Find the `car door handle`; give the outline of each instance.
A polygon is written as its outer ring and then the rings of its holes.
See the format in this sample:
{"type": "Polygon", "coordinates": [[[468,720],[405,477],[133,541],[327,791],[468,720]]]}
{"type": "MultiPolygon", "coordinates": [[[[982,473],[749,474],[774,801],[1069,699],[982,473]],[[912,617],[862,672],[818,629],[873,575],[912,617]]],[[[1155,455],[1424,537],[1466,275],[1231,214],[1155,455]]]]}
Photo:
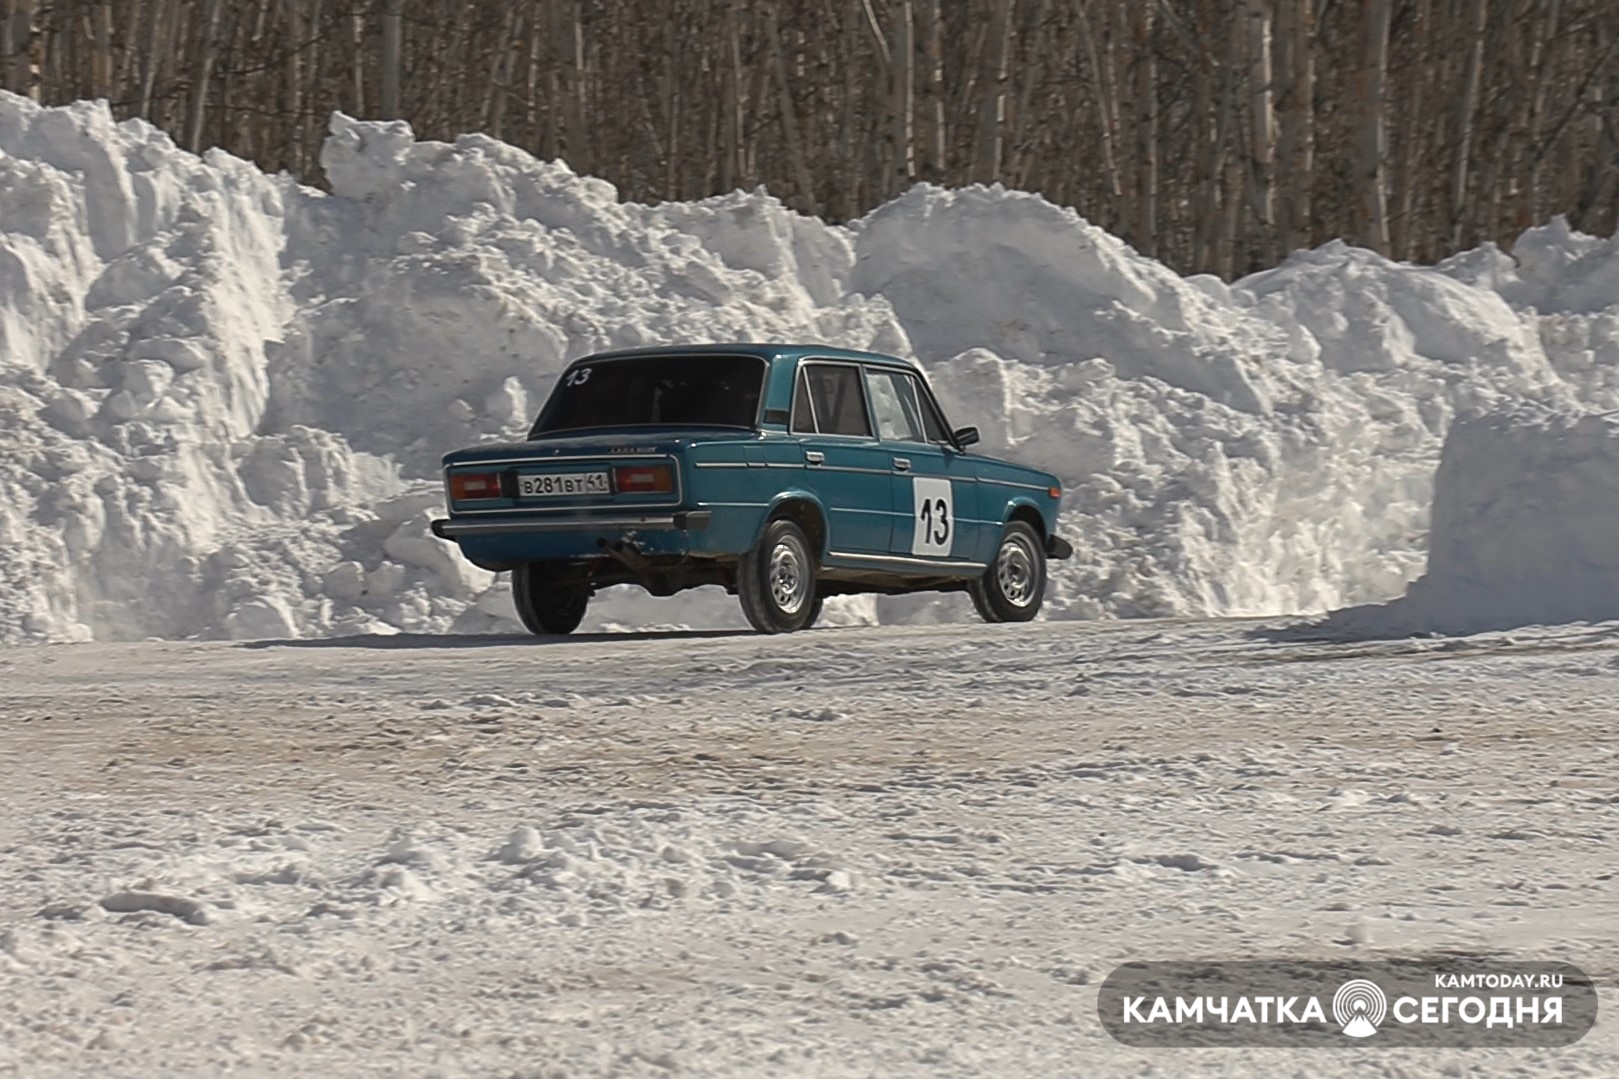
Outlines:
{"type": "Polygon", "coordinates": [[[912,465],[909,459],[897,457],[893,459],[893,467],[899,471],[908,471],[912,465]]]}
{"type": "Polygon", "coordinates": [[[805,451],[805,460],[812,465],[819,465],[824,463],[825,457],[824,453],[819,451],[805,451]]]}

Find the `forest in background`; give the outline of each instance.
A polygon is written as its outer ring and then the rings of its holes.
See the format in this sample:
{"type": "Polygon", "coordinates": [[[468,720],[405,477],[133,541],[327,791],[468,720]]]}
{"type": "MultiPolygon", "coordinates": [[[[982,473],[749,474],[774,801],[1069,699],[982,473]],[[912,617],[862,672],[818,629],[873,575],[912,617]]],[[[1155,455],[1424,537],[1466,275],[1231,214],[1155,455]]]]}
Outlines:
{"type": "Polygon", "coordinates": [[[791,206],[838,222],[857,216],[922,180],[952,186],[989,181],[1044,194],[1179,270],[1233,276],[1275,264],[1287,251],[1340,237],[1404,260],[1431,261],[1488,239],[1508,245],[1520,230],[1561,212],[1579,229],[1606,237],[1619,223],[1619,3],[1611,0],[463,0],[0,0],[0,86],[50,104],[105,97],[118,117],[144,116],[193,151],[214,147],[319,183],[318,153],[330,111],[408,121],[422,138],[481,131],[610,181],[635,201],[684,200],[762,184],[791,206]]]}

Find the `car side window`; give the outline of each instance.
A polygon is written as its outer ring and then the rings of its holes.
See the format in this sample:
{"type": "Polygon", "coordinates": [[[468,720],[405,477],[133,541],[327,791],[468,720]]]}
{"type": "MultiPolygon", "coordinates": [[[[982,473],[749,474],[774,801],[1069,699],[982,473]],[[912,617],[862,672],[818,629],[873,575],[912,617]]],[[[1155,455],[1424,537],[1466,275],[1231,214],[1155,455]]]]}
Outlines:
{"type": "Polygon", "coordinates": [[[885,440],[923,441],[922,422],[917,408],[916,393],[909,376],[901,372],[881,370],[867,370],[879,437],[885,440]]]}
{"type": "Polygon", "coordinates": [[[822,434],[868,436],[872,434],[866,408],[865,395],[860,370],[851,365],[810,364],[803,368],[816,430],[822,434]]]}
{"type": "Polygon", "coordinates": [[[808,387],[808,367],[801,367],[796,375],[790,426],[791,433],[816,433],[817,429],[815,408],[808,387]]]}

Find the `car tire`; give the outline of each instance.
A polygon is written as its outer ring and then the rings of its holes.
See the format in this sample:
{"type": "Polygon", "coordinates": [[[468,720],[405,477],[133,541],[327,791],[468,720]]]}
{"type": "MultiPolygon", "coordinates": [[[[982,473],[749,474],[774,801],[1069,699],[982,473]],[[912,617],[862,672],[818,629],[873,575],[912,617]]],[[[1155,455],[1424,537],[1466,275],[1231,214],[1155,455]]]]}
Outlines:
{"type": "Polygon", "coordinates": [[[737,590],[744,614],[751,626],[761,633],[792,632],[807,627],[819,613],[820,605],[816,591],[817,561],[813,548],[801,527],[789,518],[777,518],[768,523],[758,544],[742,556],[737,573],[737,590]]]}
{"type": "Polygon", "coordinates": [[[975,607],[985,622],[1025,622],[1033,619],[1042,606],[1046,581],[1046,559],[1043,544],[1037,532],[1025,522],[1014,520],[1007,524],[990,564],[983,575],[968,588],[975,607]]]}
{"type": "Polygon", "coordinates": [[[537,635],[564,635],[573,632],[581,623],[591,596],[591,590],[587,584],[559,582],[549,566],[541,561],[519,564],[512,572],[512,587],[514,603],[520,620],[526,629],[537,635]]]}

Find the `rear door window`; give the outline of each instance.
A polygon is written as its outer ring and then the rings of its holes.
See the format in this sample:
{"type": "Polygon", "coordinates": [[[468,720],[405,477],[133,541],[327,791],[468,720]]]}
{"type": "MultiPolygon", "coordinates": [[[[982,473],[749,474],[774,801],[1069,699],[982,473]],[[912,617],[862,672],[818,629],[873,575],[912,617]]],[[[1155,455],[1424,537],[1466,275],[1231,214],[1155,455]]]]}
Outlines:
{"type": "Polygon", "coordinates": [[[811,363],[801,367],[793,411],[792,430],[796,432],[868,437],[872,434],[863,382],[859,368],[842,364],[811,363]]]}

